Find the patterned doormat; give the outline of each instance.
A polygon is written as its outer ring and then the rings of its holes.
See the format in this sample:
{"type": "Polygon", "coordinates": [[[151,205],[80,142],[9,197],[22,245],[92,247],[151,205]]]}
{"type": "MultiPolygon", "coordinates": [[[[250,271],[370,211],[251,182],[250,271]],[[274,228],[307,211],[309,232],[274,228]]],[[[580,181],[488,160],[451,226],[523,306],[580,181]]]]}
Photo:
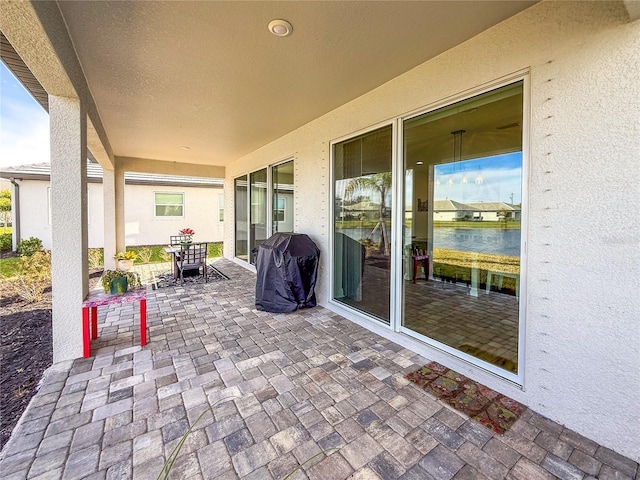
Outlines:
{"type": "Polygon", "coordinates": [[[509,429],[526,409],[527,407],[512,399],[490,389],[436,362],[432,362],[404,377],[413,382],[426,391],[498,434],[502,434],[509,429]]]}
{"type": "MultiPolygon", "coordinates": [[[[156,274],[152,277],[151,284],[152,289],[181,286],[180,278],[175,279],[173,271],[168,271],[162,273],[156,274]]],[[[208,282],[212,282],[230,279],[226,275],[211,265],[207,265],[208,282]]],[[[184,286],[199,284],[205,284],[205,277],[199,274],[195,275],[189,275],[184,277],[184,286]]]]}

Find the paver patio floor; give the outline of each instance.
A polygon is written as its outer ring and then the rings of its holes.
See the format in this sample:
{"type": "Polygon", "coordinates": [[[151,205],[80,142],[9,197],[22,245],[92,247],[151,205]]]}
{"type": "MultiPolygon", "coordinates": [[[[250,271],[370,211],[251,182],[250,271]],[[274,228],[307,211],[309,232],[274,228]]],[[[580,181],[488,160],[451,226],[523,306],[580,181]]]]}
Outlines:
{"type": "Polygon", "coordinates": [[[3,479],[96,479],[157,478],[164,462],[189,427],[193,428],[172,471],[171,478],[206,479],[281,479],[304,463],[291,479],[394,479],[505,478],[522,479],[551,478],[637,478],[638,464],[529,410],[503,437],[495,434],[439,402],[402,377],[429,361],[321,307],[285,314],[273,314],[254,310],[255,275],[225,259],[215,265],[231,278],[225,281],[148,291],[149,345],[139,347],[138,312],[131,303],[99,311],[100,338],[92,343],[93,357],[56,364],[50,371],[2,453],[0,471],[3,479]]]}

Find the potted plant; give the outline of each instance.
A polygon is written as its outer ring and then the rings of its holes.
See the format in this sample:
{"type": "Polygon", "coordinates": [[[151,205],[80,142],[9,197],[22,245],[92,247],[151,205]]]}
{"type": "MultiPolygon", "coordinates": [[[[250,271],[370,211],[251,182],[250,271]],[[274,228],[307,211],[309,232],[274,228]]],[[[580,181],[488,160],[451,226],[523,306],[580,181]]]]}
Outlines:
{"type": "Polygon", "coordinates": [[[116,260],[116,267],[118,270],[122,270],[126,271],[130,270],[133,266],[134,261],[138,256],[132,251],[126,251],[124,252],[119,252],[114,255],[114,259],[116,260]]]}
{"type": "Polygon", "coordinates": [[[192,239],[193,235],[195,235],[195,231],[193,229],[189,228],[185,228],[181,230],[178,233],[184,237],[182,241],[180,243],[183,247],[187,247],[191,244],[193,240],[192,239]]]}
{"type": "Polygon", "coordinates": [[[129,290],[128,289],[142,286],[140,279],[137,273],[133,272],[115,269],[117,270],[104,270],[102,277],[102,285],[105,293],[118,294],[122,294],[129,290]]]}

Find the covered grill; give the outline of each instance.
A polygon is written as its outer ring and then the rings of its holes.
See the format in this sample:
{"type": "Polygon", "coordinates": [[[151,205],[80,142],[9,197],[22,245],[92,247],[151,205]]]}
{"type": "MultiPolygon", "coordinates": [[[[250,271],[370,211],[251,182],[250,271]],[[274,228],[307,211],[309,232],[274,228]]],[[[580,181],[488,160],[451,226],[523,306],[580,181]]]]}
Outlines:
{"type": "Polygon", "coordinates": [[[320,251],[313,241],[306,234],[284,233],[276,233],[253,250],[257,272],[255,305],[258,310],[280,313],[292,312],[299,308],[316,307],[315,287],[320,251]]]}

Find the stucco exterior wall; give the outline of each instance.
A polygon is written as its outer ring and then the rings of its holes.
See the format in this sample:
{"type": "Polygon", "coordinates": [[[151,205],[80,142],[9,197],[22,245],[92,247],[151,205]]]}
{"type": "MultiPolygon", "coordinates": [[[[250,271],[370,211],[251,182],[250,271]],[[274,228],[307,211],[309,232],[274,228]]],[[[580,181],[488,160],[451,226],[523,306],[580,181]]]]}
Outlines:
{"type": "MultiPolygon", "coordinates": [[[[227,186],[237,176],[293,155],[295,159],[295,191],[306,193],[295,197],[295,231],[309,234],[322,251],[317,293],[321,305],[329,301],[330,165],[330,142],[429,106],[436,106],[517,72],[528,72],[530,91],[524,118],[529,121],[528,171],[522,216],[528,219],[521,294],[525,311],[523,387],[514,385],[438,351],[370,322],[366,326],[527,404],[530,408],[638,461],[640,448],[637,433],[640,429],[640,350],[636,344],[640,334],[640,302],[637,267],[640,263],[640,219],[636,210],[640,200],[640,121],[640,21],[630,22],[622,2],[542,2],[426,63],[235,162],[227,168],[227,186]]],[[[226,255],[232,255],[233,221],[228,221],[225,229],[226,255]]],[[[233,189],[227,189],[227,219],[233,219],[233,189]]]]}
{"type": "Polygon", "coordinates": [[[223,190],[215,188],[206,188],[171,186],[132,185],[125,187],[125,231],[126,245],[165,244],[169,242],[169,235],[179,235],[179,230],[189,227],[195,231],[194,241],[212,242],[223,240],[223,223],[219,222],[218,213],[218,194],[223,190]],[[184,193],[184,218],[168,217],[156,217],[154,206],[154,192],[163,192],[184,193]]]}
{"type": "MultiPolygon", "coordinates": [[[[127,246],[158,244],[168,243],[169,235],[177,235],[180,229],[191,226],[196,232],[195,241],[217,242],[222,241],[224,224],[218,220],[218,195],[223,189],[215,188],[181,187],[134,185],[126,185],[125,190],[125,226],[127,246]],[[154,218],[154,191],[185,193],[185,218],[154,218]]],[[[51,249],[52,239],[48,193],[50,182],[38,180],[22,180],[20,186],[21,235],[24,240],[33,236],[42,239],[45,249],[51,249]]],[[[89,183],[87,190],[88,220],[88,248],[102,248],[104,239],[104,226],[103,189],[101,183],[89,183]]]]}

